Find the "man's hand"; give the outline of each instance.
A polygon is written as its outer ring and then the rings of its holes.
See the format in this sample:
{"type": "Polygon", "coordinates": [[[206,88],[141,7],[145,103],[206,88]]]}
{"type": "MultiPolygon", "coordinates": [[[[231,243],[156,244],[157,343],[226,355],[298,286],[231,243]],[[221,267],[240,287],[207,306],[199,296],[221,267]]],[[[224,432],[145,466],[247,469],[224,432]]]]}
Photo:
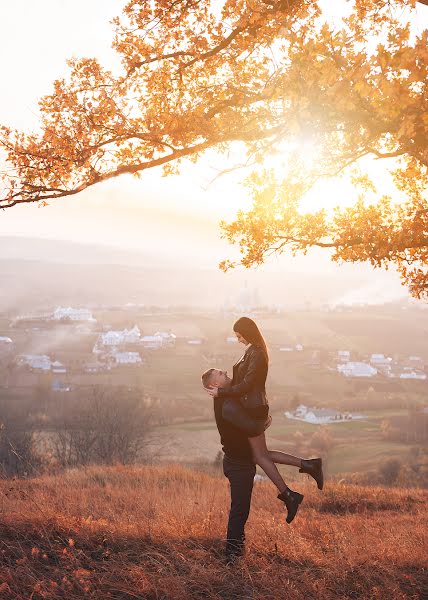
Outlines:
{"type": "Polygon", "coordinates": [[[208,394],[209,394],[214,398],[216,398],[218,395],[218,389],[220,389],[216,386],[211,386],[208,388],[204,388],[208,394]]]}

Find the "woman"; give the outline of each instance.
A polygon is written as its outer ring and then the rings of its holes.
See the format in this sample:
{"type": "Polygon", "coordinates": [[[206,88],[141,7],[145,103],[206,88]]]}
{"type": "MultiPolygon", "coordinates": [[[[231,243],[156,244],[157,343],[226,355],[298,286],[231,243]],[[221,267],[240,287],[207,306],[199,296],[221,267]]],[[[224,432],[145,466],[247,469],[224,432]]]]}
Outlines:
{"type": "MultiPolygon", "coordinates": [[[[254,321],[247,317],[242,317],[234,324],[233,328],[239,342],[247,346],[245,353],[233,367],[233,377],[231,386],[226,388],[213,387],[209,392],[214,397],[228,397],[236,398],[247,410],[254,419],[267,419],[269,408],[266,397],[265,384],[267,376],[269,359],[266,344],[263,337],[254,321]]],[[[310,474],[316,481],[319,489],[323,488],[323,481],[322,462],[321,458],[313,459],[303,459],[278,451],[271,451],[266,447],[265,432],[248,438],[253,454],[254,462],[260,466],[279,490],[278,498],[285,503],[287,510],[287,524],[292,522],[303,499],[303,495],[290,489],[285,483],[274,463],[289,465],[298,467],[300,472],[310,474]]]]}

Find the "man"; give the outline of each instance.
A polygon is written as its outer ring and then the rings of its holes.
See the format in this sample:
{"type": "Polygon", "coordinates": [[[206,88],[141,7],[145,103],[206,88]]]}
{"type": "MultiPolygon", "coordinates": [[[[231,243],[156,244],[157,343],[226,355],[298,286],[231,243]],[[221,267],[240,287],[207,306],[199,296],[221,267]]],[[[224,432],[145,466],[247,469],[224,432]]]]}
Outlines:
{"type": "MultiPolygon", "coordinates": [[[[224,454],[223,463],[223,471],[230,484],[231,502],[227,530],[227,536],[225,552],[227,561],[231,562],[244,553],[245,536],[244,529],[249,515],[254,477],[256,469],[248,439],[248,432],[254,423],[246,413],[245,409],[240,410],[238,402],[232,401],[236,409],[232,418],[235,424],[223,418],[223,405],[229,399],[214,397],[214,411],[216,423],[220,436],[224,454]]],[[[228,388],[231,384],[232,380],[227,376],[227,372],[217,369],[210,369],[202,375],[202,382],[205,388],[215,387],[228,388]]],[[[270,417],[263,425],[263,429],[267,428],[270,423],[270,417]]]]}

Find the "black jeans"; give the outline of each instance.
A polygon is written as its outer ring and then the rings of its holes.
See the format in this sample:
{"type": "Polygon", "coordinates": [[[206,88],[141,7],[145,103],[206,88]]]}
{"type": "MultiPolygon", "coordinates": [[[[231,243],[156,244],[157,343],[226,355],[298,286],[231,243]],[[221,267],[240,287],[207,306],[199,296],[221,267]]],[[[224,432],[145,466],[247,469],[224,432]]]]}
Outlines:
{"type": "Polygon", "coordinates": [[[256,471],[255,465],[249,462],[234,459],[224,456],[223,461],[223,471],[230,483],[231,503],[227,530],[226,555],[238,555],[243,554],[245,538],[244,528],[249,515],[254,478],[256,471]]]}

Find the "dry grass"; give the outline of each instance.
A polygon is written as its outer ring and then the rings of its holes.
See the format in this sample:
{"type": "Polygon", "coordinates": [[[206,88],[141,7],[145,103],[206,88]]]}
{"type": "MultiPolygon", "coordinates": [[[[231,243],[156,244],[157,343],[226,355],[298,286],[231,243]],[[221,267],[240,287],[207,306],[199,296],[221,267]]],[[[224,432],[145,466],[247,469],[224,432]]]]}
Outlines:
{"type": "Polygon", "coordinates": [[[423,491],[337,486],[319,492],[306,480],[298,486],[306,495],[301,511],[291,526],[287,525],[271,484],[256,483],[252,511],[247,528],[247,557],[231,568],[224,566],[221,554],[228,509],[228,492],[226,479],[174,466],[144,467],[90,468],[27,481],[0,481],[1,536],[0,541],[0,599],[17,599],[65,598],[71,600],[85,598],[114,599],[178,599],[199,598],[220,599],[324,599],[337,598],[388,599],[421,598],[427,588],[424,538],[427,522],[426,495],[423,491]]]}

